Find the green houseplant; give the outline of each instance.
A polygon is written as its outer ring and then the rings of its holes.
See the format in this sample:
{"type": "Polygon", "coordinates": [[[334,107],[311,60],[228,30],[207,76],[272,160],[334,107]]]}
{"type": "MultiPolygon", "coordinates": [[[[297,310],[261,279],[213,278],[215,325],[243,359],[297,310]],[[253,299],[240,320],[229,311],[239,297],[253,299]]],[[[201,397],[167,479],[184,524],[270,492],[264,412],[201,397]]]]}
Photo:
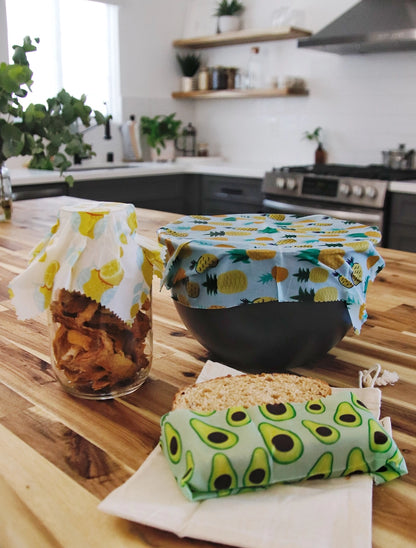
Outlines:
{"type": "MultiPolygon", "coordinates": [[[[80,121],[84,126],[89,127],[93,117],[97,125],[105,124],[108,118],[96,110],[94,112],[85,102],[87,98],[83,95],[79,100],[62,89],[55,97],[47,99],[47,105],[30,103],[25,109],[21,103],[21,99],[27,96],[31,89],[33,74],[26,55],[38,49],[29,36],[23,39],[23,44],[14,46],[13,64],[0,63],[0,198],[2,202],[6,200],[5,191],[4,163],[7,159],[18,156],[32,156],[28,167],[40,169],[59,169],[61,173],[72,165],[72,157],[77,155],[82,158],[88,158],[94,155],[91,145],[84,142],[82,133],[77,130],[77,125],[80,121]]],[[[71,175],[65,178],[70,185],[74,182],[71,175]]],[[[7,200],[11,203],[11,191],[7,200]]],[[[39,43],[38,38],[33,41],[39,43]]]]}
{"type": "Polygon", "coordinates": [[[140,126],[141,132],[145,137],[148,144],[151,149],[152,160],[174,160],[174,141],[179,135],[179,131],[182,121],[175,119],[176,113],[172,113],[168,115],[157,115],[153,117],[143,116],[140,119],[140,126]]]}
{"type": "Polygon", "coordinates": [[[181,90],[185,92],[189,92],[193,90],[194,77],[198,71],[201,63],[200,56],[194,53],[186,53],[182,55],[177,54],[177,60],[181,69],[182,74],[181,85],[181,90]]]}
{"type": "Polygon", "coordinates": [[[218,33],[226,32],[235,31],[240,28],[240,16],[244,8],[243,3],[238,0],[220,0],[217,5],[217,10],[216,8],[215,14],[218,18],[218,33]]]}

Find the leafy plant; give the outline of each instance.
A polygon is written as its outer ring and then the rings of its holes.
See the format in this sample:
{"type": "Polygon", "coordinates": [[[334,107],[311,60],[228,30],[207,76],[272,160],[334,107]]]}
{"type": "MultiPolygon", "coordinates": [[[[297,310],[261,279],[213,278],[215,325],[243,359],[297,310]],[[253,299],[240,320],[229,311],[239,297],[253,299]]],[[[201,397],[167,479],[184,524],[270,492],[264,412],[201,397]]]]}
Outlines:
{"type": "Polygon", "coordinates": [[[235,15],[243,11],[245,9],[241,1],[235,0],[219,0],[215,14],[217,17],[222,16],[230,16],[235,15]]]}
{"type": "Polygon", "coordinates": [[[187,53],[182,56],[179,54],[176,56],[182,72],[183,76],[188,77],[192,77],[196,74],[199,69],[201,63],[200,56],[193,53],[187,53]]]}
{"type": "Polygon", "coordinates": [[[146,137],[147,142],[150,147],[156,149],[158,155],[165,146],[166,140],[176,139],[179,135],[179,129],[182,123],[181,121],[175,119],[176,113],[173,113],[169,115],[157,115],[152,118],[143,115],[140,119],[140,126],[142,134],[146,137]]]}
{"type": "Polygon", "coordinates": [[[315,141],[318,145],[322,145],[322,142],[320,137],[320,133],[323,129],[320,127],[316,127],[314,131],[310,132],[306,131],[304,133],[304,138],[309,140],[311,141],[315,141]]]}
{"type": "MultiPolygon", "coordinates": [[[[37,50],[30,37],[26,36],[22,45],[14,45],[13,64],[0,63],[0,166],[9,158],[22,155],[32,156],[28,167],[51,170],[57,168],[61,173],[72,165],[72,156],[78,155],[83,158],[89,158],[95,155],[90,145],[84,142],[82,133],[78,132],[78,122],[89,128],[93,117],[97,125],[105,124],[109,118],[85,104],[86,98],[83,94],[79,100],[62,89],[55,97],[47,99],[47,105],[31,103],[25,110],[19,99],[26,97],[31,90],[33,74],[26,55],[37,50]]],[[[73,177],[67,176],[66,181],[72,185],[73,177]]],[[[39,43],[37,37],[34,42],[39,43]]]]}

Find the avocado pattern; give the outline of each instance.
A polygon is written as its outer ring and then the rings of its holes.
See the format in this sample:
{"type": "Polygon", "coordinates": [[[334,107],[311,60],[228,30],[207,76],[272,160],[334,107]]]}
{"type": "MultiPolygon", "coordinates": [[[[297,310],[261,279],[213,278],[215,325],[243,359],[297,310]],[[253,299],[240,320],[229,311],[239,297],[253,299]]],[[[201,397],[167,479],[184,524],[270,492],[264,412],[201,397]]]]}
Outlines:
{"type": "Polygon", "coordinates": [[[169,458],[173,463],[177,463],[181,460],[182,446],[181,438],[178,432],[169,422],[165,422],[164,427],[166,443],[166,450],[169,458]]]}
{"type": "Polygon", "coordinates": [[[249,487],[256,487],[268,485],[270,480],[270,470],[268,454],[263,447],[257,447],[253,451],[249,465],[244,474],[243,481],[244,486],[249,487]]]}
{"type": "Polygon", "coordinates": [[[308,412],[314,414],[320,414],[324,412],[326,408],[322,400],[320,399],[316,399],[318,400],[311,400],[306,403],[305,407],[308,412]]]}
{"type": "Polygon", "coordinates": [[[230,490],[237,488],[237,475],[230,461],[227,456],[221,453],[217,453],[212,457],[211,471],[208,483],[209,490],[213,492],[217,492],[219,496],[224,496],[225,494],[229,494],[230,490]]]}
{"type": "Polygon", "coordinates": [[[188,307],[199,308],[224,308],[256,304],[273,301],[297,302],[307,300],[318,302],[339,300],[345,302],[355,330],[359,331],[367,316],[365,305],[368,282],[373,280],[385,265],[375,246],[381,239],[381,233],[374,227],[369,227],[322,215],[300,217],[288,214],[240,214],[231,216],[224,215],[186,216],[160,228],[158,232],[159,242],[166,247],[164,271],[162,282],[171,291],[173,299],[188,307]]]}
{"type": "Polygon", "coordinates": [[[274,404],[268,404],[259,406],[261,413],[267,418],[276,421],[280,421],[289,419],[294,418],[296,414],[294,407],[289,403],[278,403],[274,404]]]}
{"type": "Polygon", "coordinates": [[[369,473],[369,467],[365,459],[364,453],[359,447],[355,447],[349,452],[347,460],[347,465],[343,475],[347,475],[346,476],[358,473],[369,473]]]}
{"type": "Polygon", "coordinates": [[[228,407],[226,417],[227,423],[231,426],[242,426],[249,423],[251,421],[250,417],[247,413],[245,408],[241,406],[229,408],[228,407]]]}
{"type": "Polygon", "coordinates": [[[407,473],[406,463],[395,442],[365,406],[352,392],[342,390],[325,398],[304,403],[296,403],[274,406],[233,407],[207,415],[201,415],[187,409],[177,409],[166,414],[161,420],[161,436],[160,445],[179,488],[189,500],[199,500],[261,489],[273,484],[296,482],[303,480],[322,480],[355,474],[370,474],[376,484],[395,479],[407,473]]]}
{"type": "Polygon", "coordinates": [[[190,419],[190,425],[195,431],[204,443],[212,448],[219,449],[228,449],[234,446],[238,441],[238,436],[234,433],[228,430],[221,428],[212,426],[198,419],[190,419]]]}
{"type": "Polygon", "coordinates": [[[303,420],[302,423],[319,441],[325,444],[333,444],[337,442],[340,437],[340,434],[338,430],[332,426],[328,424],[320,423],[309,420],[303,420]]]}
{"type": "Polygon", "coordinates": [[[333,464],[333,456],[331,452],[327,452],[322,454],[315,463],[309,471],[307,475],[307,479],[326,479],[330,477],[332,472],[333,464]]]}
{"type": "Polygon", "coordinates": [[[341,402],[338,406],[335,414],[334,419],[336,423],[343,426],[356,427],[361,425],[362,423],[361,415],[356,411],[350,403],[346,402],[341,402]]]}

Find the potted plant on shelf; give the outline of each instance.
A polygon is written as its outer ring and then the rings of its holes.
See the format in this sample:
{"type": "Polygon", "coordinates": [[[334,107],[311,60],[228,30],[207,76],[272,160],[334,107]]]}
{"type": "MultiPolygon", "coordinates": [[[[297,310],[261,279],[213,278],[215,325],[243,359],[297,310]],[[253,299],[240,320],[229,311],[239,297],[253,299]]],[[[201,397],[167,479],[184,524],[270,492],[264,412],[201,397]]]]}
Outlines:
{"type": "MultiPolygon", "coordinates": [[[[21,99],[27,96],[31,89],[33,75],[26,54],[37,50],[36,46],[27,35],[24,39],[22,46],[14,45],[13,64],[0,63],[0,220],[8,220],[11,216],[12,194],[9,174],[4,164],[10,158],[20,156],[32,156],[28,167],[39,169],[59,169],[61,173],[72,165],[72,157],[77,155],[82,158],[89,158],[95,155],[91,146],[83,141],[83,135],[74,128],[80,120],[84,126],[89,127],[93,116],[97,125],[105,124],[109,118],[85,104],[85,95],[78,100],[62,89],[56,96],[47,100],[47,105],[39,104],[30,104],[25,109],[21,103],[21,99]]],[[[74,183],[71,175],[64,179],[70,184],[74,183]]],[[[36,44],[40,41],[35,39],[36,44]]]]}
{"type": "Polygon", "coordinates": [[[168,115],[157,115],[153,117],[142,116],[140,119],[140,126],[141,132],[145,137],[150,148],[151,161],[173,161],[175,158],[175,140],[179,135],[179,131],[182,121],[175,119],[176,112],[168,115]]]}
{"type": "Polygon", "coordinates": [[[184,92],[189,92],[193,90],[194,86],[194,77],[198,71],[201,63],[199,55],[192,53],[187,53],[183,55],[177,54],[177,60],[180,66],[182,72],[181,85],[181,90],[184,92]]]}
{"type": "Polygon", "coordinates": [[[243,4],[238,0],[219,0],[215,14],[218,18],[218,33],[229,32],[239,30],[241,21],[240,16],[244,8],[243,4]]]}
{"type": "Polygon", "coordinates": [[[322,128],[318,127],[311,132],[305,131],[303,137],[311,141],[315,141],[317,144],[317,148],[315,151],[315,164],[326,164],[327,153],[323,146],[320,135],[322,128]]]}

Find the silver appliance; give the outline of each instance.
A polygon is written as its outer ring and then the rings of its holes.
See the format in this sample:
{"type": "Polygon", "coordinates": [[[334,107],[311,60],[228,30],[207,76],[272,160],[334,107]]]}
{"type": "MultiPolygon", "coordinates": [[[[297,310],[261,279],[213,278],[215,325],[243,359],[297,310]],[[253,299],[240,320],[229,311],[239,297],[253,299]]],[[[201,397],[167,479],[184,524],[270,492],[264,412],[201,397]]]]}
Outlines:
{"type": "Polygon", "coordinates": [[[416,0],[363,0],[353,6],[339,17],[312,36],[298,41],[298,48],[310,48],[338,54],[350,54],[407,51],[416,49],[416,0]]]}
{"type": "Polygon", "coordinates": [[[386,240],[386,234],[384,234],[386,213],[388,208],[388,187],[389,181],[416,181],[416,170],[398,170],[385,167],[381,165],[357,166],[337,164],[314,164],[316,165],[282,167],[273,169],[265,174],[262,184],[263,200],[263,211],[289,213],[301,215],[311,215],[318,214],[336,217],[378,227],[386,240]]]}

